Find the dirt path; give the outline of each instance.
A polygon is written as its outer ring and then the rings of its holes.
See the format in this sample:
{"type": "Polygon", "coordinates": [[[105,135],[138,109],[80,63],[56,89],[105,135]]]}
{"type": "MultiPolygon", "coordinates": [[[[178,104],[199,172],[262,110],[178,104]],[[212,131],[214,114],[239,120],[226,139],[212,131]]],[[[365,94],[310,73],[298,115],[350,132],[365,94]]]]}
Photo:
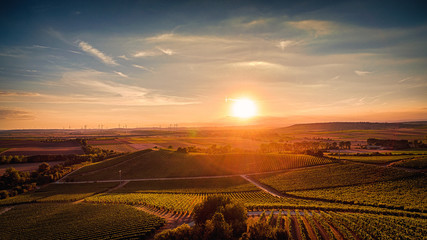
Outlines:
{"type": "Polygon", "coordinates": [[[124,186],[130,182],[131,181],[126,180],[124,181],[123,181],[118,185],[112,188],[111,188],[104,193],[109,193],[114,191],[124,186]]]}
{"type": "Polygon", "coordinates": [[[4,214],[5,213],[14,208],[14,206],[10,206],[12,207],[7,207],[3,209],[0,211],[0,215],[4,214]]]}
{"type": "Polygon", "coordinates": [[[301,217],[307,231],[309,239],[316,239],[316,235],[314,231],[305,216],[303,216],[301,217]]]}
{"type": "Polygon", "coordinates": [[[325,230],[317,221],[314,217],[312,218],[319,232],[322,237],[322,239],[326,240],[328,239],[328,235],[325,230]]]}
{"type": "Polygon", "coordinates": [[[283,194],[277,190],[271,187],[261,183],[258,181],[246,175],[241,175],[242,178],[248,181],[257,187],[266,192],[276,197],[283,197],[283,194]]]}
{"type": "Polygon", "coordinates": [[[301,231],[300,227],[297,220],[296,216],[293,216],[291,217],[292,221],[291,221],[293,225],[292,230],[293,228],[293,235],[297,237],[298,240],[302,240],[301,231]]]}

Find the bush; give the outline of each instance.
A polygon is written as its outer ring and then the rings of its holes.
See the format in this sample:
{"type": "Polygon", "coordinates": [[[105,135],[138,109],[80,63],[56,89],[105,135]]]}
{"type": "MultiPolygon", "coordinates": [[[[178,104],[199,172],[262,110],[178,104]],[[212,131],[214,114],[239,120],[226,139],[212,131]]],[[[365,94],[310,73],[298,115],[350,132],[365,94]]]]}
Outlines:
{"type": "Polygon", "coordinates": [[[199,224],[204,224],[207,220],[211,219],[215,213],[215,212],[219,211],[221,207],[225,207],[226,205],[231,203],[231,199],[221,196],[208,196],[208,198],[203,202],[195,206],[193,212],[193,218],[196,224],[201,225],[199,224]]]}
{"type": "Polygon", "coordinates": [[[228,240],[232,239],[233,231],[232,227],[226,222],[222,213],[216,212],[211,220],[206,221],[205,228],[205,232],[204,239],[209,240],[215,240],[219,239],[224,240],[228,240]]]}
{"type": "Polygon", "coordinates": [[[4,190],[1,190],[0,193],[0,199],[4,199],[9,197],[9,195],[8,191],[4,190]]]}
{"type": "Polygon", "coordinates": [[[191,230],[193,230],[186,224],[184,224],[174,229],[172,229],[166,230],[156,235],[155,235],[154,239],[157,240],[191,240],[193,239],[192,235],[193,235],[191,230]]]}

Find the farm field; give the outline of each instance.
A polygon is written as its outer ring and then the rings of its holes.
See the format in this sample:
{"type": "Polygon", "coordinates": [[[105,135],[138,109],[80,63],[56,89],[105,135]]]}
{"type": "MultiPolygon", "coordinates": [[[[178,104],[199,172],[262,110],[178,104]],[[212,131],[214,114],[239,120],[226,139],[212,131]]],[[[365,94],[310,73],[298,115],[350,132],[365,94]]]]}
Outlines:
{"type": "Polygon", "coordinates": [[[410,168],[417,169],[426,169],[427,167],[427,156],[423,156],[419,157],[414,157],[410,159],[403,160],[393,164],[393,166],[400,167],[410,168]]]}
{"type": "Polygon", "coordinates": [[[56,155],[79,154],[84,154],[80,144],[75,141],[51,142],[43,142],[35,140],[0,140],[0,148],[9,148],[6,150],[1,152],[2,155],[23,155],[27,156],[38,155],[56,155]]]}
{"type": "MultiPolygon", "coordinates": [[[[29,239],[38,232],[53,232],[45,238],[51,239],[55,236],[66,236],[70,239],[85,238],[149,239],[165,221],[152,215],[147,215],[143,210],[171,221],[168,216],[191,219],[195,206],[211,196],[224,196],[242,204],[249,212],[248,224],[263,220],[274,228],[283,228],[292,239],[385,239],[389,236],[397,236],[403,239],[418,239],[427,233],[426,197],[425,156],[423,150],[413,151],[414,155],[368,156],[341,156],[341,161],[288,152],[284,153],[266,153],[238,151],[224,154],[190,153],[178,153],[176,147],[193,146],[207,148],[213,145],[224,146],[226,137],[176,137],[166,136],[116,137],[87,140],[88,144],[100,148],[122,150],[128,153],[80,168],[55,184],[50,184],[34,191],[0,200],[0,226],[14,216],[34,216],[30,212],[39,213],[40,217],[34,217],[40,224],[30,221],[26,222],[33,227],[20,233],[21,239],[29,239]],[[94,215],[90,226],[98,230],[92,232],[85,227],[77,227],[89,219],[88,215],[94,215]],[[113,214],[127,213],[131,216],[120,216],[115,223],[113,214]],[[68,232],[64,225],[72,225],[73,235],[68,232]],[[274,196],[267,191],[277,191],[280,197],[274,196]],[[266,187],[266,191],[261,190],[257,182],[266,187]],[[129,227],[122,222],[134,221],[129,227]],[[48,209],[42,214],[39,208],[48,209]],[[135,216],[142,212],[146,216],[135,216]],[[265,217],[260,217],[265,210],[265,217]]],[[[1,240],[20,231],[9,225],[0,236],[1,240]]],[[[258,146],[259,140],[248,140],[254,143],[252,147],[258,146]]],[[[236,145],[240,138],[235,137],[236,145]]],[[[18,167],[26,164],[14,164],[18,167]]],[[[399,151],[403,153],[412,151],[399,151]]]]}
{"type": "Polygon", "coordinates": [[[269,226],[275,228],[284,229],[288,234],[290,239],[387,239],[391,236],[402,239],[422,238],[426,231],[425,222],[422,220],[405,217],[387,216],[379,216],[374,214],[350,213],[339,213],[328,211],[319,211],[293,210],[286,209],[278,211],[275,215],[269,213],[259,216],[253,217],[249,219],[250,225],[257,222],[264,222],[269,226]]]}
{"type": "Polygon", "coordinates": [[[426,189],[427,183],[427,178],[423,173],[423,175],[405,179],[364,184],[356,186],[331,188],[325,189],[305,191],[288,192],[288,193],[303,197],[326,199],[334,201],[351,202],[358,204],[364,204],[374,206],[388,206],[403,209],[422,212],[427,212],[427,193],[426,189]]]}
{"type": "Polygon", "coordinates": [[[283,173],[271,174],[264,174],[254,175],[254,177],[261,182],[283,192],[299,190],[321,189],[326,188],[352,185],[356,185],[381,181],[391,180],[404,178],[416,175],[416,173],[408,172],[403,170],[378,166],[354,163],[338,163],[309,169],[297,169],[283,173]]]}
{"type": "Polygon", "coordinates": [[[223,178],[192,179],[176,180],[159,180],[130,182],[113,192],[118,193],[136,193],[140,192],[142,193],[146,192],[153,193],[159,192],[160,193],[210,193],[233,192],[260,191],[257,187],[240,177],[227,177],[223,178]]]}
{"type": "MultiPolygon", "coordinates": [[[[12,167],[18,170],[19,171],[24,171],[29,172],[37,170],[39,166],[42,163],[38,162],[34,162],[36,163],[24,163],[6,164],[0,164],[0,175],[2,175],[6,170],[8,168],[12,167]]],[[[48,165],[52,166],[63,163],[63,161],[52,161],[47,163],[50,164],[48,165]]]]}
{"type": "Polygon", "coordinates": [[[116,205],[72,204],[51,203],[45,204],[20,205],[13,208],[0,216],[0,227],[2,230],[0,233],[0,239],[13,239],[19,236],[19,239],[56,239],[60,238],[67,239],[128,239],[132,238],[137,239],[144,238],[150,235],[158,228],[164,224],[164,220],[160,218],[138,210],[130,206],[122,205],[116,205]]]}
{"type": "Polygon", "coordinates": [[[8,205],[21,203],[40,202],[61,202],[74,201],[79,200],[97,193],[103,192],[113,187],[118,185],[118,183],[94,183],[90,184],[71,184],[67,185],[61,184],[51,184],[45,187],[32,192],[27,193],[6,199],[0,200],[0,205],[8,205]]]}
{"type": "MultiPolygon", "coordinates": [[[[340,159],[343,160],[347,160],[365,163],[381,164],[395,161],[407,159],[412,158],[414,157],[410,155],[392,155],[390,156],[341,156],[340,159]]],[[[333,157],[338,160],[338,156],[331,156],[333,157]]]]}
{"type": "Polygon", "coordinates": [[[127,179],[151,178],[160,177],[184,177],[207,176],[254,173],[258,172],[275,171],[294,168],[312,166],[322,164],[328,164],[332,162],[331,160],[306,155],[294,154],[185,154],[173,152],[165,150],[158,151],[138,152],[111,160],[104,163],[96,164],[76,172],[68,177],[74,181],[107,180],[119,179],[118,173],[121,169],[122,178],[127,179]],[[113,166],[109,168],[102,168],[109,164],[113,166]],[[89,168],[92,172],[88,171],[89,168]]]}

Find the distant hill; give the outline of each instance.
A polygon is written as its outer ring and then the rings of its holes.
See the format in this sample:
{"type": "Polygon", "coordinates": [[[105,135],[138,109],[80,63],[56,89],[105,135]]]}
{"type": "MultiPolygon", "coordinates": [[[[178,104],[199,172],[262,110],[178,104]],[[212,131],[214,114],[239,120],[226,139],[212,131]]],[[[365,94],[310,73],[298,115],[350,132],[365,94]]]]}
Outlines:
{"type": "Polygon", "coordinates": [[[285,131],[334,131],[355,130],[384,130],[389,129],[412,128],[423,128],[427,126],[427,122],[416,122],[394,123],[384,123],[362,122],[330,122],[326,123],[317,123],[301,124],[297,124],[287,127],[281,128],[278,130],[285,131]]]}

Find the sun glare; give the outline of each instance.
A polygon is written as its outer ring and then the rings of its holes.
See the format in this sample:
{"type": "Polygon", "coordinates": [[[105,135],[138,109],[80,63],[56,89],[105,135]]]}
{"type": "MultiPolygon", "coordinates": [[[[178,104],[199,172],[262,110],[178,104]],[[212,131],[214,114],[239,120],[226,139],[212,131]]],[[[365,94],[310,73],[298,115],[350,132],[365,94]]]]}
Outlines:
{"type": "Polygon", "coordinates": [[[248,99],[235,99],[234,101],[233,99],[232,112],[232,116],[242,118],[248,118],[252,117],[256,115],[256,106],[254,102],[252,100],[248,99]]]}

